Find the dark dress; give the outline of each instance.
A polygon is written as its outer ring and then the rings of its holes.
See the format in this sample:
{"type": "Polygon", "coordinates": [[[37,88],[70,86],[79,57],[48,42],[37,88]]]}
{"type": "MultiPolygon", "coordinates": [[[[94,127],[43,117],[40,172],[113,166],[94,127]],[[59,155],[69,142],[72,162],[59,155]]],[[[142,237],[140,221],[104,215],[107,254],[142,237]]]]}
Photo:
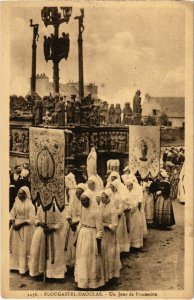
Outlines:
{"type": "Polygon", "coordinates": [[[157,196],[155,204],[154,217],[154,223],[159,226],[163,226],[163,227],[175,225],[175,221],[173,209],[172,202],[170,198],[170,190],[171,190],[169,181],[164,180],[162,181],[160,181],[159,188],[159,189],[161,192],[161,194],[157,196]]]}

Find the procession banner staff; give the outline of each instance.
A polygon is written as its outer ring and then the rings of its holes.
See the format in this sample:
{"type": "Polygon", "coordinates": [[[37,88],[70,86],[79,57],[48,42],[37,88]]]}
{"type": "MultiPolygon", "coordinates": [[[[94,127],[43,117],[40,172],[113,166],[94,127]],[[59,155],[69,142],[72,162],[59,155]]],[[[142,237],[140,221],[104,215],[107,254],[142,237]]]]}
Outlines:
{"type": "MultiPolygon", "coordinates": [[[[47,211],[53,206],[53,212],[55,209],[55,203],[61,213],[65,207],[65,188],[64,183],[65,175],[64,177],[65,159],[65,135],[64,130],[56,129],[45,128],[29,127],[30,145],[30,158],[31,180],[31,193],[32,199],[36,202],[40,202],[45,213],[45,224],[47,224],[47,211]]],[[[48,254],[47,247],[48,249],[48,239],[45,233],[45,263],[44,282],[46,279],[46,270],[48,254]]]]}
{"type": "Polygon", "coordinates": [[[156,177],[158,175],[160,168],[160,126],[149,126],[129,125],[129,162],[130,170],[134,175],[138,170],[141,175],[142,179],[143,179],[150,174],[152,177],[156,177]]]}

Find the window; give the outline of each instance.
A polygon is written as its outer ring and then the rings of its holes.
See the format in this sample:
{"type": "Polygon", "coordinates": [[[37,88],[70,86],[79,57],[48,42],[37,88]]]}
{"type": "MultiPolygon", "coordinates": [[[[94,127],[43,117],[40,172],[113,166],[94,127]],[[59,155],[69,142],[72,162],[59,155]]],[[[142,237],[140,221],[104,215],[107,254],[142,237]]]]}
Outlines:
{"type": "Polygon", "coordinates": [[[153,109],[153,115],[156,116],[157,112],[157,110],[155,109],[153,109]]]}

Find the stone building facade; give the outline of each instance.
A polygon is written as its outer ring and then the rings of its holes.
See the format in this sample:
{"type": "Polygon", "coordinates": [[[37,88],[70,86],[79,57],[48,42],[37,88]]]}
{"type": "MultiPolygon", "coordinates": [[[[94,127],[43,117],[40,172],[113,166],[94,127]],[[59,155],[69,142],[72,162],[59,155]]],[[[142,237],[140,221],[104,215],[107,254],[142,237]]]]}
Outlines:
{"type": "Polygon", "coordinates": [[[154,97],[150,96],[148,93],[145,95],[145,99],[142,106],[143,116],[144,119],[149,116],[153,117],[155,118],[157,123],[160,123],[160,118],[162,114],[165,114],[168,118],[168,124],[166,124],[166,125],[174,127],[184,127],[185,119],[185,98],[183,97],[154,97]]]}

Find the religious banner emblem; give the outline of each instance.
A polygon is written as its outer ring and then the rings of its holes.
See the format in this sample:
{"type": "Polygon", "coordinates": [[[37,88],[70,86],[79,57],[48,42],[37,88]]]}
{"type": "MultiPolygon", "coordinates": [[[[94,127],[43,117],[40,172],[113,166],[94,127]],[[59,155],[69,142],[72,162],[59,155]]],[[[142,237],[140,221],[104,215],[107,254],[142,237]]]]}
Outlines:
{"type": "Polygon", "coordinates": [[[31,127],[29,133],[30,131],[30,155],[31,177],[31,195],[33,200],[37,199],[39,192],[40,200],[44,210],[48,209],[51,205],[54,199],[60,211],[62,211],[64,207],[65,203],[64,176],[65,154],[65,134],[63,130],[51,129],[37,128],[31,127]]]}
{"type": "Polygon", "coordinates": [[[149,173],[154,177],[156,177],[159,171],[160,167],[160,126],[144,126],[130,125],[129,128],[129,162],[130,170],[134,175],[138,170],[142,178],[145,178],[149,173]]]}

